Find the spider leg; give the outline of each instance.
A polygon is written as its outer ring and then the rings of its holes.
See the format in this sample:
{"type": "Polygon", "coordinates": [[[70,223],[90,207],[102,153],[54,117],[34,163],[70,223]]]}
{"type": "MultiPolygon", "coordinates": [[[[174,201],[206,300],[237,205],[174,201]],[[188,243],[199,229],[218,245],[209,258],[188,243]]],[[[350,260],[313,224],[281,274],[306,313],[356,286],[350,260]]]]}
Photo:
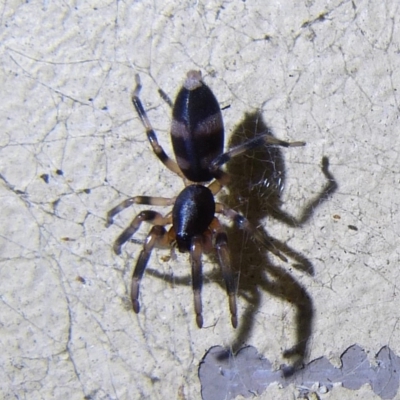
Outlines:
{"type": "Polygon", "coordinates": [[[113,224],[113,219],[115,215],[134,204],[150,205],[157,206],[167,206],[172,205],[175,201],[176,197],[170,198],[157,197],[141,196],[137,196],[126,199],[122,202],[112,209],[107,213],[107,227],[113,224]]]}
{"type": "Polygon", "coordinates": [[[236,328],[238,323],[237,318],[236,291],[235,281],[233,273],[231,268],[231,264],[229,251],[228,244],[228,239],[226,233],[217,218],[214,219],[210,227],[215,233],[215,245],[219,259],[219,262],[224,280],[226,285],[226,288],[229,300],[229,305],[231,316],[231,322],[233,327],[236,328]]]}
{"type": "Polygon", "coordinates": [[[220,155],[214,160],[212,161],[210,169],[213,171],[217,169],[229,161],[233,158],[255,148],[259,147],[263,145],[270,145],[286,147],[294,147],[305,146],[306,143],[302,141],[290,142],[283,141],[276,138],[269,134],[263,134],[245,142],[242,144],[230,149],[226,152],[220,155]]]}
{"type": "Polygon", "coordinates": [[[114,243],[113,249],[116,255],[121,253],[121,246],[132,237],[134,233],[138,230],[142,222],[148,222],[154,225],[158,225],[163,226],[171,223],[171,218],[170,214],[165,217],[159,213],[151,210],[144,210],[137,215],[132,221],[128,227],[121,233],[114,243]]]}
{"type": "Polygon", "coordinates": [[[250,235],[268,250],[283,261],[288,262],[287,258],[280,253],[269,239],[265,237],[251,224],[249,220],[242,215],[230,208],[220,203],[216,203],[216,212],[222,214],[235,223],[238,228],[243,230],[250,234],[250,235]]]}
{"type": "Polygon", "coordinates": [[[295,142],[288,142],[277,139],[268,134],[263,134],[252,139],[242,144],[230,149],[226,152],[220,155],[215,160],[211,161],[210,170],[214,175],[215,179],[208,187],[215,196],[220,191],[222,187],[227,185],[230,180],[230,175],[218,168],[231,160],[232,158],[258,147],[262,145],[273,145],[287,147],[296,147],[303,146],[307,143],[301,141],[295,142]]]}
{"type": "Polygon", "coordinates": [[[229,183],[230,179],[230,175],[227,173],[219,169],[217,169],[214,173],[215,180],[212,181],[208,186],[214,196],[225,186],[229,183]]]}
{"type": "Polygon", "coordinates": [[[168,104],[171,109],[173,108],[173,103],[171,99],[162,89],[158,89],[158,92],[161,98],[168,104]]]}
{"type": "Polygon", "coordinates": [[[167,232],[163,226],[158,225],[153,226],[148,235],[143,246],[143,248],[140,254],[133,273],[131,283],[131,297],[133,309],[135,313],[139,313],[140,309],[139,297],[140,283],[152,251],[155,246],[165,246],[169,245],[171,240],[167,232]]]}
{"type": "Polygon", "coordinates": [[[203,240],[201,236],[194,236],[191,243],[190,256],[191,265],[192,271],[192,285],[194,297],[194,303],[196,318],[197,327],[202,328],[203,323],[202,310],[201,292],[202,284],[202,266],[201,257],[203,250],[203,240]]]}
{"type": "Polygon", "coordinates": [[[136,75],[136,86],[133,92],[132,97],[132,102],[139,116],[146,131],[146,134],[149,141],[155,154],[159,159],[167,168],[181,177],[184,178],[184,176],[177,163],[168,156],[163,149],[159,143],[155,132],[148,118],[147,114],[139,97],[142,86],[139,75],[136,75]]]}

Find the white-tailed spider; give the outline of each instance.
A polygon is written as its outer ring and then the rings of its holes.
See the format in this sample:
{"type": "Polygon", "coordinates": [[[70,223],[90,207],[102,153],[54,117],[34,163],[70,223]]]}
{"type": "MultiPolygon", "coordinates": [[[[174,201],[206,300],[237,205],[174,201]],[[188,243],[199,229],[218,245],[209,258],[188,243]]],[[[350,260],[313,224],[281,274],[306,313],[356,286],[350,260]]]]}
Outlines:
{"type": "Polygon", "coordinates": [[[216,203],[213,198],[229,180],[229,175],[219,168],[232,158],[261,145],[276,145],[285,147],[304,146],[305,142],[288,142],[279,140],[268,134],[262,134],[246,142],[223,153],[224,139],[224,127],[220,108],[216,98],[208,86],[203,83],[201,73],[197,71],[190,71],[172,106],[171,138],[176,161],[172,160],[165,152],[159,143],[139,97],[141,86],[140,78],[136,74],[136,87],[132,96],[132,102],[143,124],[154,153],[165,166],[184,180],[185,188],[175,197],[170,198],[160,197],[136,196],[127,199],[109,211],[107,217],[108,225],[112,224],[114,216],[134,204],[157,206],[172,206],[172,212],[164,215],[152,210],[141,211],[115,241],[113,248],[116,254],[120,254],[122,245],[131,238],[144,221],[153,225],[145,241],[134,270],[131,283],[131,296],[133,308],[136,313],[140,311],[139,294],[140,283],[152,251],[156,247],[177,247],[180,252],[189,252],[192,272],[192,282],[197,327],[201,328],[203,323],[201,295],[202,281],[202,253],[209,253],[215,246],[229,299],[232,327],[237,327],[236,285],[231,266],[227,236],[223,227],[215,214],[221,214],[234,222],[237,228],[245,230],[275,255],[286,261],[285,257],[253,227],[245,217],[221,203],[216,203]]]}

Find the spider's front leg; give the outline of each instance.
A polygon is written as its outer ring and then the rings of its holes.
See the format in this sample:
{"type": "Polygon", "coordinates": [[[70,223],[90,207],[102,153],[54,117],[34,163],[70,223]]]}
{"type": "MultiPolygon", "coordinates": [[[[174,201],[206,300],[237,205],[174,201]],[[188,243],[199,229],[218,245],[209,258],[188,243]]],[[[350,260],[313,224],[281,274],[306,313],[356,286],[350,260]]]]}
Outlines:
{"type": "Polygon", "coordinates": [[[203,251],[203,239],[201,235],[197,235],[192,238],[190,252],[190,258],[192,273],[192,285],[194,297],[194,305],[196,317],[196,322],[198,327],[202,328],[203,324],[202,309],[201,293],[202,285],[202,265],[201,258],[203,251]]]}
{"type": "Polygon", "coordinates": [[[140,309],[139,297],[140,283],[142,278],[153,248],[158,246],[163,247],[171,246],[171,244],[174,238],[166,231],[164,227],[159,225],[154,225],[150,231],[146,239],[136,265],[132,276],[131,287],[131,297],[133,309],[135,313],[139,313],[140,309]]]}
{"type": "Polygon", "coordinates": [[[233,327],[236,328],[238,323],[237,318],[236,290],[234,275],[231,267],[231,263],[228,245],[228,239],[226,233],[217,218],[214,219],[210,227],[213,230],[215,238],[215,247],[216,247],[222,274],[223,278],[225,282],[227,292],[229,300],[229,305],[231,316],[231,322],[233,327]]]}
{"type": "Polygon", "coordinates": [[[201,235],[194,236],[191,241],[190,256],[192,271],[192,284],[194,296],[194,303],[196,318],[196,323],[200,329],[203,324],[201,295],[202,283],[202,265],[201,258],[202,254],[210,251],[213,246],[213,236],[215,239],[215,246],[216,247],[222,274],[224,279],[229,300],[229,307],[231,315],[231,322],[233,327],[236,328],[238,323],[237,318],[236,291],[235,281],[231,267],[230,257],[227,240],[227,236],[217,218],[214,218],[208,230],[201,235]]]}

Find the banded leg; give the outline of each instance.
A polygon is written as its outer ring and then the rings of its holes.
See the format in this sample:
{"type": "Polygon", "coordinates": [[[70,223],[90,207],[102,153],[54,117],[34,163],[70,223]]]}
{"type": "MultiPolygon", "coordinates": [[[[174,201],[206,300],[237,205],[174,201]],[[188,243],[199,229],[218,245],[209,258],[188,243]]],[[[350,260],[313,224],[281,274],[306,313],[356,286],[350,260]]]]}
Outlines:
{"type": "Polygon", "coordinates": [[[154,225],[158,225],[163,226],[171,223],[172,221],[171,215],[163,216],[159,213],[151,210],[146,210],[141,212],[134,218],[130,224],[119,236],[116,240],[113,247],[115,254],[119,255],[121,252],[121,246],[131,238],[135,232],[139,229],[142,222],[148,222],[154,225]]]}
{"type": "Polygon", "coordinates": [[[133,92],[132,97],[132,102],[139,116],[146,131],[146,134],[149,141],[155,154],[159,159],[167,168],[181,177],[184,178],[184,176],[177,163],[168,156],[163,149],[159,143],[155,132],[149,120],[146,112],[139,97],[142,86],[139,75],[136,75],[136,86],[133,92]]]}
{"type": "Polygon", "coordinates": [[[269,134],[264,134],[247,141],[244,143],[235,147],[220,155],[212,162],[210,168],[212,171],[216,170],[223,165],[229,161],[233,158],[255,148],[259,147],[263,145],[272,145],[284,147],[296,147],[305,146],[306,143],[302,141],[292,142],[288,142],[280,140],[274,137],[269,134]]]}
{"type": "Polygon", "coordinates": [[[170,245],[170,239],[168,234],[164,227],[159,225],[153,226],[148,235],[143,246],[143,248],[140,254],[137,262],[132,276],[131,287],[131,297],[133,309],[135,313],[139,313],[140,309],[139,297],[140,283],[152,251],[154,247],[161,246],[165,246],[170,245]]]}
{"type": "Polygon", "coordinates": [[[225,283],[229,301],[229,307],[231,315],[231,322],[233,327],[236,328],[238,323],[237,318],[236,290],[234,275],[232,270],[228,245],[228,239],[226,233],[217,218],[214,219],[210,227],[215,233],[215,247],[216,247],[222,274],[225,283]]]}
{"type": "Polygon", "coordinates": [[[175,201],[176,197],[170,198],[157,197],[141,196],[137,196],[126,199],[122,202],[112,209],[107,213],[107,227],[113,224],[113,219],[115,215],[134,204],[148,205],[159,206],[166,206],[173,205],[175,201]]]}
{"type": "Polygon", "coordinates": [[[217,169],[214,174],[214,178],[215,178],[208,186],[209,190],[210,189],[214,196],[225,186],[229,183],[230,179],[230,175],[225,172],[221,170],[217,169]]]}
{"type": "Polygon", "coordinates": [[[192,285],[194,297],[194,305],[196,317],[196,322],[198,327],[202,328],[203,324],[202,309],[201,293],[202,285],[202,265],[201,258],[203,251],[203,241],[201,236],[194,236],[191,243],[190,255],[190,259],[192,272],[192,285]]]}
{"type": "Polygon", "coordinates": [[[172,110],[173,107],[173,103],[171,99],[162,89],[158,89],[158,92],[160,96],[168,105],[172,110]]]}
{"type": "Polygon", "coordinates": [[[288,261],[286,257],[281,254],[274,246],[272,242],[267,238],[262,235],[250,222],[247,218],[235,211],[220,203],[216,203],[216,212],[222,214],[235,223],[238,228],[243,230],[250,234],[255,240],[265,247],[265,248],[286,263],[288,261]]]}

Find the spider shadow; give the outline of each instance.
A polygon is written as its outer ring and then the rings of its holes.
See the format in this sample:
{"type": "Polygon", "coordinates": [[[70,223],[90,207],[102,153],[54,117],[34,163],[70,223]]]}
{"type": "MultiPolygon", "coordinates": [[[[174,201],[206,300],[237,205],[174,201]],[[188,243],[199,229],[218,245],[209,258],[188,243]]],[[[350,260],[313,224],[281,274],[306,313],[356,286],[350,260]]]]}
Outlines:
{"type": "MultiPolygon", "coordinates": [[[[314,266],[306,257],[288,245],[271,237],[260,227],[265,225],[264,219],[268,216],[292,228],[299,228],[309,221],[315,209],[326,200],[337,189],[337,185],[329,169],[329,161],[325,156],[322,160],[322,173],[328,181],[316,198],[310,200],[297,219],[293,216],[282,210],[281,196],[285,183],[286,177],[283,151],[301,151],[301,149],[285,149],[269,146],[263,146],[240,157],[234,158],[227,164],[227,171],[232,177],[231,182],[228,186],[229,194],[220,200],[241,213],[271,241],[277,249],[289,259],[289,263],[277,265],[273,262],[274,257],[257,243],[235,228],[228,228],[229,245],[232,253],[232,266],[238,277],[238,295],[246,300],[248,305],[242,313],[236,338],[231,345],[232,352],[236,353],[248,340],[255,325],[255,315],[261,310],[261,291],[286,301],[295,307],[296,339],[293,348],[285,350],[283,354],[293,366],[301,365],[306,357],[308,342],[311,336],[314,316],[312,299],[304,286],[289,272],[292,267],[309,275],[314,275],[314,266]],[[234,254],[233,249],[240,249],[239,254],[234,254]]],[[[246,114],[241,124],[232,133],[228,148],[236,146],[262,133],[272,134],[270,129],[263,121],[259,112],[246,114]]]]}
{"type": "MultiPolygon", "coordinates": [[[[234,342],[229,346],[235,354],[250,337],[256,322],[255,316],[260,312],[262,296],[261,291],[290,303],[295,307],[296,344],[289,349],[285,350],[283,354],[294,368],[286,369],[293,372],[295,367],[303,364],[307,353],[308,342],[311,336],[314,316],[312,299],[304,286],[289,272],[291,267],[310,275],[314,275],[314,266],[306,257],[288,245],[269,236],[260,226],[263,226],[265,217],[269,216],[292,228],[299,228],[309,221],[315,209],[326,200],[337,188],[336,182],[329,170],[329,161],[325,156],[322,160],[322,173],[328,181],[316,198],[310,200],[297,219],[293,216],[282,210],[281,194],[284,188],[286,177],[283,153],[287,151],[301,151],[301,149],[282,149],[278,147],[263,146],[231,160],[226,166],[226,170],[233,177],[228,187],[229,195],[220,195],[217,199],[244,215],[290,261],[282,266],[273,263],[271,254],[236,228],[227,228],[233,270],[237,276],[238,288],[238,296],[246,300],[247,306],[239,313],[239,325],[234,342]],[[240,249],[239,253],[233,249],[240,249]]],[[[246,114],[239,126],[233,132],[227,148],[236,146],[252,138],[257,134],[272,132],[263,121],[259,113],[246,114]]],[[[191,286],[191,275],[179,277],[161,272],[148,266],[145,273],[173,285],[191,286]]],[[[203,280],[216,282],[225,290],[225,284],[217,267],[203,280]]],[[[211,260],[217,265],[217,258],[211,253],[211,260]]]]}

